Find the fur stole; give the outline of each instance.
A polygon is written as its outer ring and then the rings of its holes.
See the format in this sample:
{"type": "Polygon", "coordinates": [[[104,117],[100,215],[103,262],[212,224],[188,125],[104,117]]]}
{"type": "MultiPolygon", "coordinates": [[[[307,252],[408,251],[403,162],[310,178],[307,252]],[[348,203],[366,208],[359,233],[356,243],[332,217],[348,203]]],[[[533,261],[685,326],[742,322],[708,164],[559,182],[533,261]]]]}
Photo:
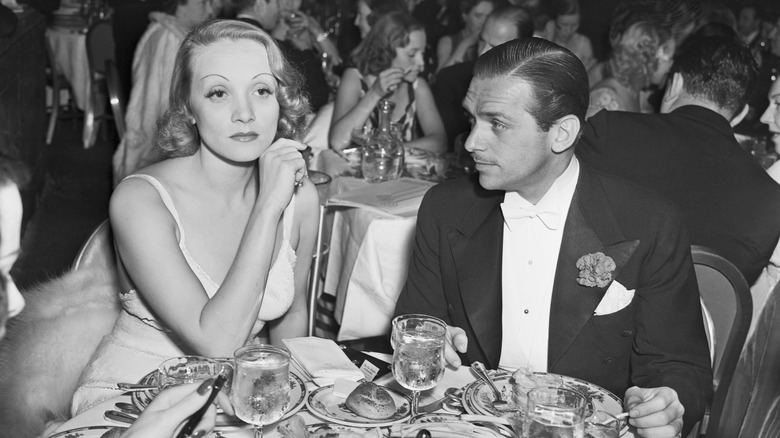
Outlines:
{"type": "Polygon", "coordinates": [[[27,302],[23,312],[9,322],[7,334],[0,344],[0,425],[3,435],[22,438],[39,436],[43,431],[48,421],[69,419],[71,400],[82,372],[101,339],[111,331],[120,309],[116,271],[100,266],[75,270],[23,292],[27,302]]]}

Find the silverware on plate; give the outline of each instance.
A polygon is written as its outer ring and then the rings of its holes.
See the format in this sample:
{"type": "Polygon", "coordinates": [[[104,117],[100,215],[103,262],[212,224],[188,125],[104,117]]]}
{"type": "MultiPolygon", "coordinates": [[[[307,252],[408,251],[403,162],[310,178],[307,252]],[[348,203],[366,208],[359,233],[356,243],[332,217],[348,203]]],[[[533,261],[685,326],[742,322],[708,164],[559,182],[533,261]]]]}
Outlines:
{"type": "Polygon", "coordinates": [[[121,382],[117,384],[117,388],[126,392],[134,392],[156,390],[158,385],[151,385],[132,383],[121,382]]]}
{"type": "Polygon", "coordinates": [[[471,364],[471,369],[481,378],[488,384],[493,391],[495,395],[495,399],[493,402],[493,407],[497,409],[505,409],[509,403],[505,400],[504,400],[501,392],[496,386],[490,377],[484,365],[480,361],[476,361],[471,364]]]}
{"type": "Polygon", "coordinates": [[[109,410],[104,413],[104,417],[109,420],[118,422],[126,424],[132,424],[137,420],[138,416],[128,414],[124,412],[112,410],[109,410]]]}

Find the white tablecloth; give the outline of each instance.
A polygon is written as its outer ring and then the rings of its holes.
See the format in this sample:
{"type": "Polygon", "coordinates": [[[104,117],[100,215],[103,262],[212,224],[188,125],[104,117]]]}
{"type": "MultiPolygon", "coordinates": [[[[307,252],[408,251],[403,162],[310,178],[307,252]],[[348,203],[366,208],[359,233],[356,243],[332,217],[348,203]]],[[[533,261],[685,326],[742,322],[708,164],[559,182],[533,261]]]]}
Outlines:
{"type": "Polygon", "coordinates": [[[84,111],[88,97],[89,79],[89,72],[85,41],[87,36],[78,30],[65,28],[51,27],[46,30],[46,36],[52,48],[57,67],[69,81],[73,94],[73,98],[78,108],[84,111]]]}

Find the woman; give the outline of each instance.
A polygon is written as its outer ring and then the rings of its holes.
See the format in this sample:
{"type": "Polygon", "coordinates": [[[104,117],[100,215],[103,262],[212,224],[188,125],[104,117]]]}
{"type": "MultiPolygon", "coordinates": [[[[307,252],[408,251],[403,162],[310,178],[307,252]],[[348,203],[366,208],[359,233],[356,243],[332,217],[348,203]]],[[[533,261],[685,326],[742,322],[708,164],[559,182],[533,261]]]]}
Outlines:
{"type": "Polygon", "coordinates": [[[494,0],[461,0],[460,5],[461,13],[464,24],[463,29],[456,33],[442,37],[437,44],[437,60],[438,64],[437,71],[447,66],[470,60],[476,59],[477,55],[477,43],[481,32],[488,15],[494,10],[496,5],[494,0]]]}
{"type": "Polygon", "coordinates": [[[113,156],[114,183],[118,183],[123,177],[139,169],[162,159],[162,157],[152,145],[157,120],[166,110],[171,75],[176,52],[189,31],[199,24],[213,16],[213,11],[210,0],[166,0],[163,5],[163,12],[153,12],[149,14],[150,23],[137,45],[133,59],[132,74],[132,86],[126,116],[127,131],[113,156]]]}
{"type": "Polygon", "coordinates": [[[400,129],[402,139],[407,148],[415,148],[434,153],[444,152],[446,148],[446,136],[441,118],[436,108],[429,85],[423,78],[418,77],[424,66],[423,54],[426,42],[425,31],[415,19],[403,12],[395,12],[383,16],[374,26],[366,37],[351,55],[351,67],[345,70],[337,93],[329,137],[330,145],[339,152],[350,144],[353,129],[377,126],[375,107],[380,100],[387,99],[395,103],[393,120],[400,129]],[[424,136],[416,139],[418,122],[424,136]]]}
{"type": "Polygon", "coordinates": [[[663,42],[670,38],[662,32],[660,28],[648,22],[638,22],[631,25],[622,35],[613,50],[607,63],[605,78],[595,84],[591,89],[590,103],[586,117],[590,117],[603,109],[614,111],[619,110],[623,111],[640,112],[641,108],[641,91],[649,87],[661,64],[661,56],[671,56],[664,53],[661,47],[663,42]]]}
{"type": "Polygon", "coordinates": [[[20,252],[20,245],[23,211],[23,204],[19,189],[29,180],[29,174],[23,164],[17,160],[4,154],[0,148],[0,280],[4,285],[6,300],[0,300],[0,338],[4,335],[6,318],[11,318],[20,313],[25,304],[25,300],[17,288],[11,277],[10,272],[20,252]]]}
{"type": "Polygon", "coordinates": [[[391,12],[397,12],[406,11],[407,6],[404,0],[358,0],[354,25],[360,30],[361,39],[365,38],[375,23],[383,16],[391,12]]]}
{"type": "Polygon", "coordinates": [[[569,50],[579,58],[587,70],[595,63],[591,41],[587,36],[577,33],[580,23],[580,6],[578,0],[558,0],[552,4],[553,17],[547,24],[547,28],[545,34],[549,36],[551,41],[569,50]]]}
{"type": "MultiPolygon", "coordinates": [[[[771,86],[768,94],[769,102],[768,106],[762,115],[760,121],[768,126],[770,137],[774,145],[774,149],[776,153],[780,154],[780,78],[777,78],[771,86]]],[[[768,172],[774,180],[780,183],[780,160],[769,168],[768,172]]]]}
{"type": "Polygon", "coordinates": [[[305,178],[304,145],[291,139],[300,137],[308,107],[294,69],[285,61],[272,38],[254,26],[240,21],[225,20],[208,23],[192,30],[178,51],[174,68],[169,106],[154,140],[169,158],[125,179],[117,187],[110,201],[110,216],[123,286],[120,298],[123,308],[112,333],[101,342],[83,374],[71,408],[75,414],[115,394],[117,381],[137,381],[166,358],[188,354],[216,357],[231,356],[237,348],[265,337],[261,331],[268,321],[268,341],[278,345],[283,338],[302,336],[306,330],[306,280],[314,246],[318,202],[315,187],[305,178]]]}

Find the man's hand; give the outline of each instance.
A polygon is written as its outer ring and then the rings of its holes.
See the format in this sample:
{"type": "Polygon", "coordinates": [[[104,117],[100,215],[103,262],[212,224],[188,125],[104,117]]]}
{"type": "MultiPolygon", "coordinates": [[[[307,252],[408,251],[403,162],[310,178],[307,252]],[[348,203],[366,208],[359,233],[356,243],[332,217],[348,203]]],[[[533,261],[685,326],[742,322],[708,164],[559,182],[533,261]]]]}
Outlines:
{"type": "Polygon", "coordinates": [[[456,368],[462,364],[457,353],[465,353],[467,350],[468,340],[464,330],[458,327],[451,326],[447,326],[447,332],[445,336],[446,343],[445,346],[445,353],[444,353],[446,362],[456,368]]]}
{"type": "Polygon", "coordinates": [[[684,408],[678,398],[676,391],[668,387],[648,388],[641,388],[634,386],[625,391],[624,405],[629,413],[629,423],[637,428],[642,437],[650,438],[679,437],[683,426],[683,418],[684,408]]]}

